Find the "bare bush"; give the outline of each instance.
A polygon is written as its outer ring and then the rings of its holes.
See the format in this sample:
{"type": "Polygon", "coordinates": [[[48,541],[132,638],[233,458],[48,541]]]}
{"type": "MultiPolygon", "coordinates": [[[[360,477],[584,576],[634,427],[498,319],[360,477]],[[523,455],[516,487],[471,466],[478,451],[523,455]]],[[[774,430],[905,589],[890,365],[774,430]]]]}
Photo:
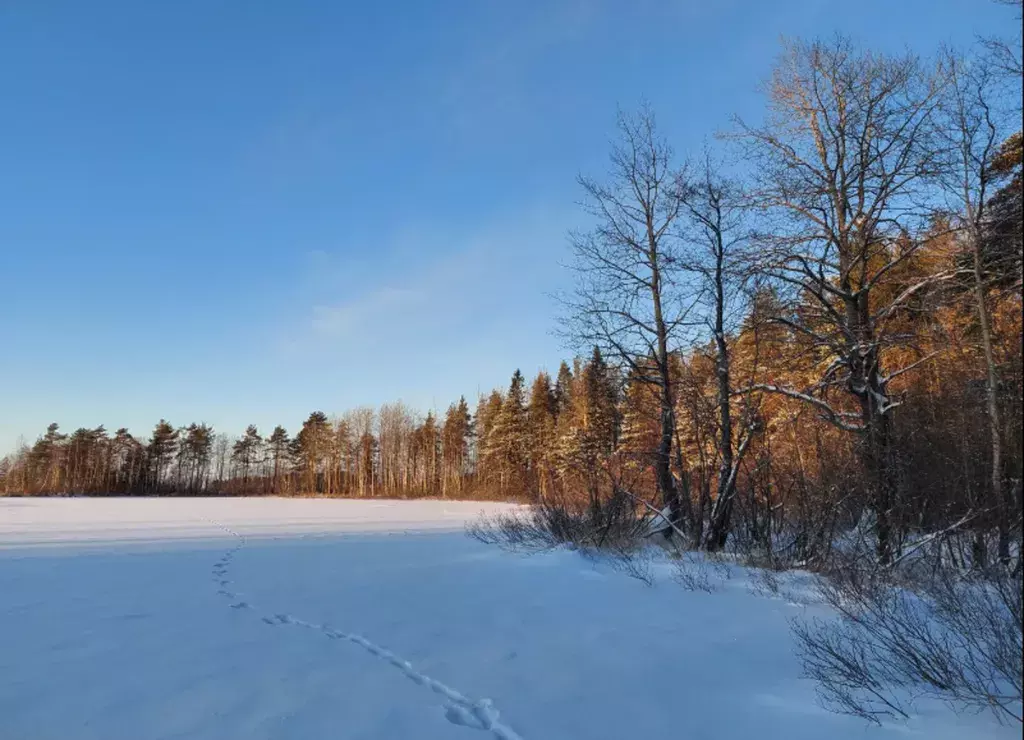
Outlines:
{"type": "Polygon", "coordinates": [[[651,530],[650,517],[637,509],[631,499],[623,494],[616,494],[605,501],[597,501],[584,505],[551,501],[544,502],[515,511],[482,518],[466,527],[468,534],[483,543],[497,545],[513,551],[540,551],[564,545],[597,549],[632,548],[637,546],[651,530]]]}
{"type": "Polygon", "coordinates": [[[548,501],[516,511],[483,517],[467,526],[467,534],[480,542],[515,552],[536,553],[564,546],[578,550],[588,557],[606,559],[617,569],[650,585],[653,581],[650,564],[653,557],[648,549],[649,539],[656,530],[656,515],[638,505],[633,496],[618,489],[606,500],[577,505],[564,502],[548,501]]]}
{"type": "Polygon", "coordinates": [[[781,596],[782,590],[779,574],[779,571],[768,568],[756,568],[751,571],[751,579],[749,587],[751,593],[760,596],[776,598],[781,596]]]}
{"type": "Polygon", "coordinates": [[[580,548],[579,552],[586,558],[595,562],[604,564],[616,571],[622,573],[643,583],[648,586],[653,586],[655,581],[652,566],[656,557],[650,547],[638,546],[629,548],[621,547],[615,547],[603,549],[585,548],[580,548]]]}
{"type": "Polygon", "coordinates": [[[1022,721],[1022,631],[1021,576],[1000,568],[971,574],[946,567],[937,569],[931,577],[899,585],[886,573],[849,567],[839,569],[823,582],[824,597],[839,614],[839,620],[799,622],[793,628],[806,675],[818,682],[819,695],[829,708],[878,722],[881,716],[908,717],[910,705],[919,697],[939,698],[958,710],[990,710],[1002,720],[1022,721]]]}
{"type": "Polygon", "coordinates": [[[720,583],[731,576],[728,567],[720,560],[714,557],[696,553],[683,553],[677,562],[674,577],[675,582],[687,590],[713,593],[717,591],[720,583]]]}

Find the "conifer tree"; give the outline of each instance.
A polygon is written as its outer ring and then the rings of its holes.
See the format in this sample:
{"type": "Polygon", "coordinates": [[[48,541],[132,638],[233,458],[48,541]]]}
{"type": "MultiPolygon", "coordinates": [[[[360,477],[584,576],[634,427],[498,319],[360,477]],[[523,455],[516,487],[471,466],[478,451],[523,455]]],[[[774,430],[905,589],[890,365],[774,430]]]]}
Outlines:
{"type": "Polygon", "coordinates": [[[282,474],[286,468],[290,442],[288,433],[283,426],[279,425],[274,428],[268,440],[268,453],[271,459],[272,469],[271,492],[276,495],[281,493],[281,480],[282,474]]]}
{"type": "Polygon", "coordinates": [[[621,409],[621,430],[618,450],[627,470],[631,471],[631,486],[636,487],[642,484],[636,474],[651,467],[654,463],[653,452],[658,446],[660,428],[660,408],[655,389],[640,376],[646,371],[630,368],[626,379],[621,409]]]}
{"type": "Polygon", "coordinates": [[[140,487],[145,464],[145,451],[141,443],[130,434],[127,428],[118,428],[111,442],[111,466],[113,470],[113,488],[115,493],[136,493],[140,487]]]}
{"type": "Polygon", "coordinates": [[[560,365],[553,392],[554,398],[554,412],[556,417],[570,406],[573,383],[573,374],[567,362],[563,360],[560,365]]]}
{"type": "Polygon", "coordinates": [[[253,466],[259,465],[262,459],[263,440],[255,425],[248,425],[244,435],[233,445],[232,459],[242,470],[242,494],[249,493],[248,483],[253,466]]]}
{"type": "Polygon", "coordinates": [[[576,476],[584,483],[588,496],[593,504],[600,498],[601,472],[614,449],[619,427],[617,401],[617,390],[610,371],[599,350],[595,347],[590,361],[576,373],[570,406],[559,418],[559,431],[558,446],[560,466],[564,474],[576,476]]]}
{"type": "Polygon", "coordinates": [[[153,492],[160,492],[160,487],[164,482],[164,472],[167,465],[174,458],[177,451],[179,431],[162,418],[155,427],[147,449],[149,459],[153,492]]]}
{"type": "Polygon", "coordinates": [[[323,492],[323,481],[322,474],[330,444],[331,430],[326,414],[320,411],[315,411],[308,417],[295,439],[297,450],[297,462],[301,469],[300,484],[301,490],[305,492],[323,492]]]}
{"type": "Polygon", "coordinates": [[[193,495],[206,488],[206,482],[211,460],[214,434],[212,428],[205,424],[192,423],[185,430],[185,434],[178,453],[180,477],[186,492],[193,495]]]}
{"type": "Polygon", "coordinates": [[[461,491],[463,476],[466,471],[470,440],[472,433],[472,421],[467,403],[464,397],[460,397],[459,402],[449,406],[441,433],[442,439],[443,472],[442,477],[442,496],[447,496],[450,491],[461,491]]]}
{"type": "Polygon", "coordinates": [[[476,472],[479,480],[484,483],[489,483],[500,476],[499,451],[495,446],[496,438],[493,431],[503,405],[503,397],[499,390],[493,390],[490,395],[480,397],[475,418],[475,454],[476,472]]]}
{"type": "Polygon", "coordinates": [[[522,482],[526,468],[528,456],[527,443],[527,423],[525,399],[524,378],[518,368],[512,376],[508,392],[504,398],[489,435],[489,446],[493,454],[499,477],[499,484],[502,490],[514,482],[522,482]]]}
{"type": "Polygon", "coordinates": [[[58,423],[51,423],[47,428],[46,433],[38,439],[31,449],[28,455],[29,480],[35,483],[35,490],[41,492],[53,491],[57,490],[61,484],[61,465],[63,449],[63,444],[66,439],[66,435],[60,433],[58,423]]]}
{"type": "Polygon", "coordinates": [[[545,498],[553,487],[556,405],[556,397],[551,385],[551,378],[546,372],[540,371],[533,383],[527,408],[528,426],[527,442],[531,483],[536,484],[538,494],[541,499],[545,498]]]}

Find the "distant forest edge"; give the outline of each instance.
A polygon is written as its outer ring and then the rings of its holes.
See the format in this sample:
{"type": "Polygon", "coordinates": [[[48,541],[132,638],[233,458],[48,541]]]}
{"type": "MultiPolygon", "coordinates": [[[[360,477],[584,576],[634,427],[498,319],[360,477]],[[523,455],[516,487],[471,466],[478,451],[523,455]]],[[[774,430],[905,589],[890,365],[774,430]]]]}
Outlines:
{"type": "Polygon", "coordinates": [[[311,495],[362,497],[433,497],[529,500],[569,486],[573,469],[585,470],[614,451],[624,454],[629,442],[617,439],[630,431],[622,426],[616,374],[596,351],[588,363],[563,364],[554,383],[545,371],[538,374],[528,395],[521,372],[516,371],[507,392],[496,391],[479,399],[474,414],[464,398],[451,405],[440,419],[430,412],[421,417],[401,403],[352,410],[332,419],[320,411],[311,413],[294,437],[280,425],[264,436],[254,425],[234,439],[201,422],[178,428],[161,419],[147,439],[139,440],[124,427],[111,434],[102,426],[65,434],[53,423],[35,443],[0,462],[0,490],[7,494],[162,495],[311,495]]]}

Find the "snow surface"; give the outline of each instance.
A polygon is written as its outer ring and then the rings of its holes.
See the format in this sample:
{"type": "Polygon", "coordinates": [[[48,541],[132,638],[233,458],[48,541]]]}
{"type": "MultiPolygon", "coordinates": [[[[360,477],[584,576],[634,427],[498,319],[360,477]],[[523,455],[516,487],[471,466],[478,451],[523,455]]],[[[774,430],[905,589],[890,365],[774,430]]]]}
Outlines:
{"type": "Polygon", "coordinates": [[[45,739],[282,738],[613,740],[761,739],[1019,738],[1019,727],[1000,726],[987,715],[958,717],[938,703],[925,704],[913,720],[877,727],[821,709],[793,654],[788,619],[824,609],[751,594],[748,574],[738,568],[717,593],[688,592],[663,576],[653,588],[569,551],[521,558],[475,542],[461,533],[465,522],[505,505],[432,501],[406,502],[289,499],[21,499],[0,499],[0,738],[45,739]]]}

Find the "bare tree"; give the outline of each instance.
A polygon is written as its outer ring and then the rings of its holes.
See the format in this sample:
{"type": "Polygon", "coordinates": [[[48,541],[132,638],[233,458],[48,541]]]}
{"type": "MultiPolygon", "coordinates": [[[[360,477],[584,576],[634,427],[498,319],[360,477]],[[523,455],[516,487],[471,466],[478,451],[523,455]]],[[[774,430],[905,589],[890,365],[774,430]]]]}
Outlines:
{"type": "Polygon", "coordinates": [[[1022,11],[1022,0],[995,0],[1000,4],[1013,7],[1017,10],[1015,27],[1017,31],[1016,38],[1011,40],[1004,38],[988,38],[981,40],[988,51],[992,68],[998,72],[1018,90],[1016,97],[1016,105],[1019,113],[1021,104],[1019,89],[1024,71],[1024,63],[1022,63],[1022,36],[1021,31],[1022,11]]]}
{"type": "Polygon", "coordinates": [[[692,506],[684,475],[678,482],[672,472],[672,453],[675,428],[675,397],[671,369],[672,348],[681,344],[680,335],[688,326],[689,296],[683,285],[682,245],[677,232],[682,205],[678,170],[673,165],[671,148],[657,132],[653,113],[647,107],[635,116],[620,114],[618,121],[620,140],[612,149],[610,178],[604,183],[585,177],[578,179],[585,193],[584,208],[597,221],[592,230],[571,233],[571,244],[575,259],[571,266],[577,278],[574,293],[565,300],[567,315],[564,325],[566,335],[579,347],[599,347],[606,357],[629,368],[638,381],[653,384],[658,390],[660,410],[660,435],[654,463],[658,491],[664,505],[672,512],[672,519],[693,526],[692,506]]]}
{"type": "Polygon", "coordinates": [[[353,442],[352,457],[349,466],[355,484],[357,495],[361,497],[375,494],[376,489],[378,460],[377,459],[378,443],[374,433],[377,416],[375,409],[362,407],[350,411],[345,414],[346,422],[351,430],[353,442]]]}
{"type": "Polygon", "coordinates": [[[716,405],[717,426],[715,443],[719,466],[716,495],[703,545],[707,550],[717,550],[724,546],[729,532],[738,472],[756,429],[756,418],[752,408],[744,404],[738,430],[734,430],[734,396],[728,335],[733,328],[729,323],[742,314],[736,309],[743,283],[743,273],[738,260],[740,250],[747,238],[742,221],[745,204],[736,185],[715,174],[719,168],[706,152],[702,167],[684,182],[681,195],[685,220],[684,235],[690,247],[686,268],[698,275],[702,286],[702,302],[706,307],[705,322],[712,335],[717,392],[716,405]]]}
{"type": "Polygon", "coordinates": [[[882,563],[892,557],[890,510],[894,500],[894,464],[891,441],[891,412],[900,403],[891,397],[888,386],[893,378],[911,369],[912,365],[885,371],[882,351],[903,341],[891,324],[906,304],[930,283],[949,275],[933,274],[901,285],[896,269],[907,262],[923,243],[910,235],[923,216],[920,199],[936,166],[936,153],[929,138],[939,91],[934,76],[925,73],[916,59],[857,52],[846,39],[829,43],[791,44],[786,50],[768,86],[769,112],[764,126],[741,125],[740,137],[754,163],[757,180],[753,201],[766,218],[757,258],[764,273],[787,291],[796,310],[774,318],[808,341],[816,354],[816,380],[804,388],[765,384],[759,388],[809,402],[830,423],[861,435],[863,462],[876,518],[877,556],[882,563]],[[855,401],[855,410],[832,401],[833,390],[855,401]]]}
{"type": "MultiPolygon", "coordinates": [[[[1004,477],[1002,431],[1002,411],[1000,406],[998,370],[995,357],[984,250],[986,229],[990,218],[987,206],[992,195],[994,175],[990,166],[1003,138],[992,103],[994,93],[991,69],[987,64],[974,64],[951,52],[946,52],[943,70],[948,80],[942,102],[943,119],[938,129],[946,143],[949,159],[941,180],[951,204],[950,213],[963,245],[970,256],[970,270],[986,376],[985,395],[990,437],[992,494],[998,513],[998,554],[1001,561],[1008,563],[1010,558],[1009,533],[1010,501],[1004,477]]],[[[984,556],[984,549],[976,547],[976,556],[984,556]]]]}
{"type": "Polygon", "coordinates": [[[230,457],[232,441],[228,435],[222,433],[215,435],[215,440],[213,444],[214,453],[214,457],[216,461],[216,479],[219,485],[223,488],[228,480],[229,474],[228,465],[230,457]]]}

